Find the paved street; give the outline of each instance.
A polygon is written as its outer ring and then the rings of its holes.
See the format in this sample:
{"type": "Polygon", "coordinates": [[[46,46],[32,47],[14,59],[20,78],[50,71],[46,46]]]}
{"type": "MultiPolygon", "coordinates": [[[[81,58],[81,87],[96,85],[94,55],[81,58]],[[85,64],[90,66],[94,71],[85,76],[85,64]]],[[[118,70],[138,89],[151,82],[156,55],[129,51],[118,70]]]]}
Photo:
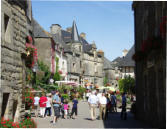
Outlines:
{"type": "MultiPolygon", "coordinates": [[[[109,119],[103,122],[103,120],[99,120],[91,121],[90,118],[90,113],[89,108],[87,102],[83,102],[81,101],[78,106],[78,115],[77,119],[59,119],[59,120],[54,126],[51,122],[53,118],[54,117],[40,118],[35,118],[35,120],[37,123],[37,127],[40,128],[146,128],[150,127],[140,122],[133,119],[133,115],[132,114],[128,112],[128,116],[127,120],[121,120],[120,117],[120,109],[118,109],[118,113],[115,113],[109,114],[109,119]]],[[[98,115],[99,111],[97,108],[97,113],[98,115]]]]}

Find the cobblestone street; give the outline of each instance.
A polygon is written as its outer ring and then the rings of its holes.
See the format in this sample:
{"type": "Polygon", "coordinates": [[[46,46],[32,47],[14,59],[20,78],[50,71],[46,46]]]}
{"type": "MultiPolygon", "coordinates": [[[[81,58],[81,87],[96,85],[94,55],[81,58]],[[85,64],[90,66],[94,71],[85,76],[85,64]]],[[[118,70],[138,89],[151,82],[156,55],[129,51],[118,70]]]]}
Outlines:
{"type": "MultiPolygon", "coordinates": [[[[35,118],[35,120],[37,123],[37,127],[40,128],[148,128],[149,126],[142,123],[136,120],[134,120],[133,115],[130,113],[128,113],[128,117],[127,120],[121,120],[120,117],[120,109],[118,109],[118,113],[110,113],[109,115],[109,119],[103,122],[103,120],[99,120],[91,121],[90,118],[90,113],[89,108],[87,102],[80,101],[79,105],[78,106],[78,115],[77,119],[59,119],[59,121],[55,124],[54,125],[51,123],[53,119],[53,117],[39,118],[35,118]]],[[[97,108],[96,113],[98,116],[99,111],[97,108]]]]}

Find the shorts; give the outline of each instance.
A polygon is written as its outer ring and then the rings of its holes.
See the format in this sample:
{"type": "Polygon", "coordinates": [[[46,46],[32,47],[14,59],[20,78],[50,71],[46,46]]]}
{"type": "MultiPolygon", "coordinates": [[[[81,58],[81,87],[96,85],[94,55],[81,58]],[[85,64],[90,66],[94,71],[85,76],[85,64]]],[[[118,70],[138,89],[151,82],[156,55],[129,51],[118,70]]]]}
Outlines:
{"type": "Polygon", "coordinates": [[[64,110],[64,114],[67,115],[68,114],[67,110],[64,110]]]}
{"type": "Polygon", "coordinates": [[[37,110],[39,109],[39,105],[34,105],[34,109],[37,110]]]}
{"type": "Polygon", "coordinates": [[[76,117],[77,115],[77,108],[72,108],[72,116],[75,112],[76,117]]]}
{"type": "Polygon", "coordinates": [[[53,106],[54,110],[54,115],[57,117],[61,116],[60,115],[60,108],[56,106],[53,106]]]}

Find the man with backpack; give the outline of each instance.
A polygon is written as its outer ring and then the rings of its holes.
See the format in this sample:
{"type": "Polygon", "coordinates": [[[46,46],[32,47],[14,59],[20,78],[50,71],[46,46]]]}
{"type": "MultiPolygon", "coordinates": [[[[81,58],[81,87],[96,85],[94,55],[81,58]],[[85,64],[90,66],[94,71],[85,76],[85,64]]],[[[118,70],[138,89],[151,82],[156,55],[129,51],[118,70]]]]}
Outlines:
{"type": "Polygon", "coordinates": [[[122,105],[121,118],[122,119],[126,120],[127,116],[126,109],[126,97],[124,92],[122,95],[122,105]]]}
{"type": "Polygon", "coordinates": [[[112,111],[117,112],[117,99],[114,92],[113,92],[110,99],[111,99],[111,105],[112,111]]]}

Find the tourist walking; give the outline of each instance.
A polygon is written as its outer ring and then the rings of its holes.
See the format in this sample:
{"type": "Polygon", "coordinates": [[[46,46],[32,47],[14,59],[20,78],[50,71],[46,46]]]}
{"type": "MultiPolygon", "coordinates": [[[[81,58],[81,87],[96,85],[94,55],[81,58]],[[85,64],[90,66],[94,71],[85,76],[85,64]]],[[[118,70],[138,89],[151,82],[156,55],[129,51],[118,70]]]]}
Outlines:
{"type": "Polygon", "coordinates": [[[67,119],[68,111],[68,106],[69,108],[68,102],[69,101],[65,100],[63,105],[64,111],[64,118],[67,119]]]}
{"type": "Polygon", "coordinates": [[[111,96],[111,107],[113,112],[117,112],[117,99],[114,92],[113,92],[111,96]]]}
{"type": "Polygon", "coordinates": [[[92,121],[96,119],[96,108],[98,104],[98,99],[96,95],[95,96],[95,91],[92,91],[92,93],[88,99],[88,103],[90,108],[91,115],[91,119],[92,121]]]}
{"type": "Polygon", "coordinates": [[[106,113],[107,97],[106,99],[105,94],[106,93],[102,93],[102,95],[99,99],[99,103],[100,115],[100,120],[102,120],[103,119],[104,121],[106,113]]]}
{"type": "Polygon", "coordinates": [[[44,117],[45,115],[46,117],[48,111],[49,115],[50,117],[51,115],[51,107],[52,101],[51,94],[48,94],[47,97],[46,108],[44,117]]]}
{"type": "MultiPolygon", "coordinates": [[[[99,102],[99,100],[102,95],[101,91],[100,93],[99,90],[100,89],[96,89],[96,95],[98,99],[99,102]]],[[[98,105],[99,111],[98,119],[100,119],[100,109],[98,105]]]]}
{"type": "Polygon", "coordinates": [[[90,90],[87,90],[86,96],[87,102],[88,100],[88,99],[91,94],[90,90]]]}
{"type": "Polygon", "coordinates": [[[39,101],[40,105],[40,111],[41,117],[44,117],[45,111],[46,106],[47,98],[45,95],[45,93],[43,93],[42,98],[41,96],[39,101]]]}
{"type": "Polygon", "coordinates": [[[122,119],[126,120],[127,116],[126,109],[126,97],[124,92],[122,95],[122,105],[121,118],[122,119]]]}
{"type": "Polygon", "coordinates": [[[72,101],[73,106],[72,107],[71,118],[74,119],[76,118],[78,110],[77,111],[78,107],[77,109],[78,101],[76,95],[72,101]],[[75,117],[73,117],[73,115],[75,112],[75,117]]]}
{"type": "Polygon", "coordinates": [[[39,104],[40,97],[39,99],[38,94],[36,94],[36,96],[34,98],[34,106],[35,112],[35,116],[38,117],[39,104]]]}
{"type": "Polygon", "coordinates": [[[53,104],[54,112],[54,116],[53,123],[57,122],[58,118],[60,115],[60,108],[61,100],[59,96],[59,91],[56,91],[55,95],[53,97],[53,104]]]}
{"type": "Polygon", "coordinates": [[[106,114],[105,119],[109,118],[108,117],[108,113],[109,113],[111,108],[111,104],[109,96],[109,94],[106,94],[107,103],[106,108],[106,114]]]}

